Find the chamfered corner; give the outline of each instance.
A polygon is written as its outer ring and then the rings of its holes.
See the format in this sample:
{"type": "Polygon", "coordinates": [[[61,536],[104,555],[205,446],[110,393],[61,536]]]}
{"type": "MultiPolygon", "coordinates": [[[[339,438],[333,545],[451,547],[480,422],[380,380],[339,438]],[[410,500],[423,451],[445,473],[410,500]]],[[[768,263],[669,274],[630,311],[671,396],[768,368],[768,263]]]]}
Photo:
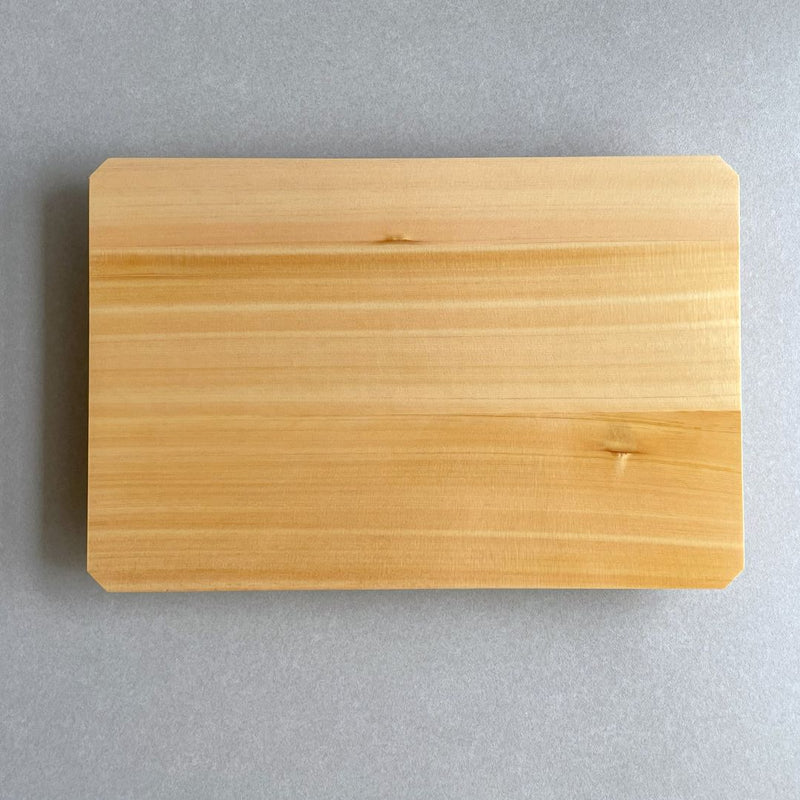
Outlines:
{"type": "Polygon", "coordinates": [[[90,188],[100,180],[120,159],[116,157],[109,157],[102,161],[90,174],[88,179],[90,188]]]}
{"type": "Polygon", "coordinates": [[[117,587],[114,585],[97,565],[92,563],[91,557],[87,561],[87,572],[103,590],[109,593],[113,593],[119,591],[117,587]]]}
{"type": "Polygon", "coordinates": [[[731,569],[729,575],[720,583],[719,588],[722,589],[726,589],[743,573],[745,566],[744,550],[742,547],[738,552],[738,557],[731,565],[731,569]]]}
{"type": "Polygon", "coordinates": [[[726,172],[728,173],[731,178],[735,183],[738,189],[740,179],[738,173],[730,163],[725,160],[722,156],[717,155],[716,158],[720,167],[726,172]]]}

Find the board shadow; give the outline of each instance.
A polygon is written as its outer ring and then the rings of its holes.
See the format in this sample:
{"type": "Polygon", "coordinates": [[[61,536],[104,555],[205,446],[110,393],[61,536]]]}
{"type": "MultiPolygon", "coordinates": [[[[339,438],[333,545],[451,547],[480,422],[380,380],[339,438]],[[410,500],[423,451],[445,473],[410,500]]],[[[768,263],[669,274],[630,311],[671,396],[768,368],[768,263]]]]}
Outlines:
{"type": "Polygon", "coordinates": [[[42,209],[42,319],[44,328],[42,376],[41,503],[41,555],[48,570],[85,570],[86,556],[88,382],[88,181],[75,182],[46,191],[42,209]]]}

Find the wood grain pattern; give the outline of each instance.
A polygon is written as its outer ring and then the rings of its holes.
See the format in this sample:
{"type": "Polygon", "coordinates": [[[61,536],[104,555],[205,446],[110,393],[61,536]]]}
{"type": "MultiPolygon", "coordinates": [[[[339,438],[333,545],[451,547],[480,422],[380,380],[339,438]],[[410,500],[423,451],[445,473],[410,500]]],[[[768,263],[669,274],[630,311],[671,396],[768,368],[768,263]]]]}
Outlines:
{"type": "Polygon", "coordinates": [[[739,364],[738,181],[734,172],[716,157],[675,158],[350,160],[111,159],[93,174],[90,199],[90,287],[89,570],[110,590],[470,587],[724,587],[742,566],[739,364]]]}

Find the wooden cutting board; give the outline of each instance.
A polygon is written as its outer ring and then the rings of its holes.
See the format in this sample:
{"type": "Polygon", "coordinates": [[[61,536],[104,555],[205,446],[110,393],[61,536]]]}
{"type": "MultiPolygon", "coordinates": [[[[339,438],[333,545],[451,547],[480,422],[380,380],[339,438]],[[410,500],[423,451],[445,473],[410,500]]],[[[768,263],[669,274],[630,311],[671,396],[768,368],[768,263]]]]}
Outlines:
{"type": "Polygon", "coordinates": [[[90,370],[88,568],[108,590],[480,587],[724,587],[742,568],[738,231],[738,176],[718,157],[615,158],[339,160],[110,159],[90,177],[90,370]]]}

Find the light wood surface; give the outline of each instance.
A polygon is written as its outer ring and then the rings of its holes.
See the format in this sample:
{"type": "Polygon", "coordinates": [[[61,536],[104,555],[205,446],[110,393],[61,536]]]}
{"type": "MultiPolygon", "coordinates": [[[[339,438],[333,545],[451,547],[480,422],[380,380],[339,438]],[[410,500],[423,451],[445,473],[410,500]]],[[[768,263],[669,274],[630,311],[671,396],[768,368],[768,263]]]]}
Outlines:
{"type": "Polygon", "coordinates": [[[355,160],[110,159],[90,179],[90,374],[88,560],[90,573],[109,590],[472,587],[722,587],[742,566],[739,351],[738,179],[717,157],[647,158],[355,160]]]}

